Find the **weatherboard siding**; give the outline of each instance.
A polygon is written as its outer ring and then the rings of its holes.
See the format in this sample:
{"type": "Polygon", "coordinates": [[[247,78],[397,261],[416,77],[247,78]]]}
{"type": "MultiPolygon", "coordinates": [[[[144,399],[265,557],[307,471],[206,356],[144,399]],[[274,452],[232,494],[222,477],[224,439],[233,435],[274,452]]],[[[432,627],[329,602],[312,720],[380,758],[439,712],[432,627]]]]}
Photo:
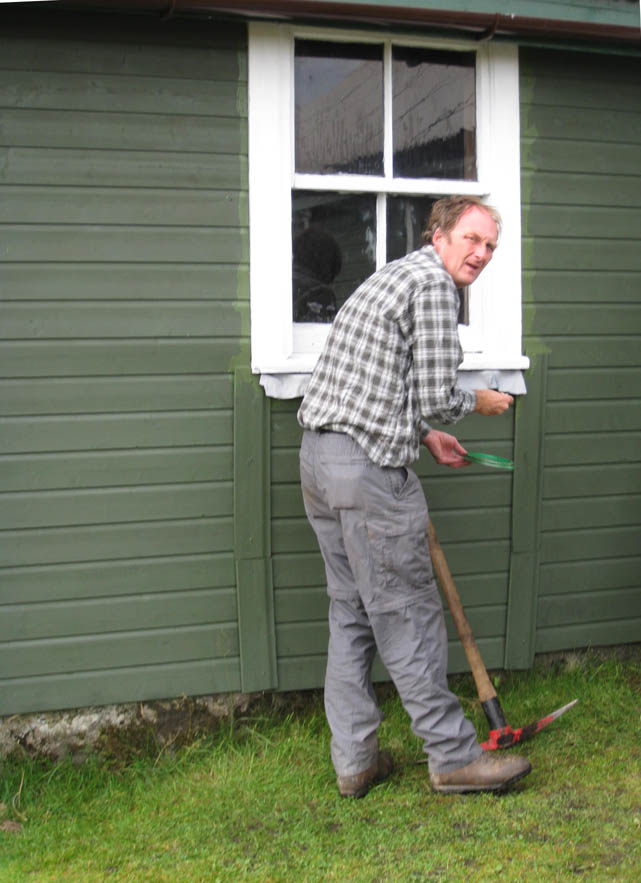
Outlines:
{"type": "MultiPolygon", "coordinates": [[[[512,474],[474,467],[463,470],[448,470],[437,466],[425,452],[416,467],[425,489],[433,521],[486,665],[501,668],[504,658],[511,534],[512,474]]],[[[324,570],[315,537],[305,517],[299,482],[298,453],[301,432],[296,421],[297,402],[273,402],[271,425],[272,471],[272,541],[279,689],[320,686],[323,682],[328,641],[326,584],[324,570]]],[[[513,416],[495,418],[469,417],[451,429],[470,450],[487,450],[503,456],[512,457],[513,416]]],[[[451,671],[463,671],[468,667],[450,615],[446,613],[451,671]]],[[[375,669],[378,679],[388,678],[379,662],[375,669]]]]}
{"type": "Polygon", "coordinates": [[[535,646],[536,652],[641,641],[641,85],[638,58],[598,55],[598,59],[581,53],[521,51],[522,106],[523,242],[525,344],[528,351],[545,353],[547,365],[540,514],[539,572],[535,646]]]}
{"type": "Polygon", "coordinates": [[[5,28],[0,39],[0,361],[0,460],[2,568],[0,572],[0,713],[235,690],[241,687],[234,545],[233,442],[234,364],[248,355],[245,30],[229,24],[117,20],[53,16],[41,31],[28,22],[5,28]]]}

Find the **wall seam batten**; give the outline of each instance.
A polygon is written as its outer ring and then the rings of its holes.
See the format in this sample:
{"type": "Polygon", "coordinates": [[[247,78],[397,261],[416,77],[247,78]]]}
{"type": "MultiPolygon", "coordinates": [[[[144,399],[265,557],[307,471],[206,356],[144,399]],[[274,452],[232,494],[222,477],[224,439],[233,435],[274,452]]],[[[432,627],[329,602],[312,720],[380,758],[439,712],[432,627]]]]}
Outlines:
{"type": "Polygon", "coordinates": [[[244,692],[274,689],[278,686],[270,529],[271,514],[269,452],[269,403],[248,367],[236,367],[234,374],[234,550],[236,571],[241,683],[244,692]]]}
{"type": "Polygon", "coordinates": [[[540,546],[540,514],[542,495],[542,483],[544,420],[547,382],[548,356],[544,353],[528,353],[532,367],[528,375],[528,394],[526,399],[519,399],[516,408],[514,447],[514,471],[512,495],[512,530],[504,666],[509,669],[525,669],[531,667],[534,657],[536,622],[539,582],[540,546]]]}

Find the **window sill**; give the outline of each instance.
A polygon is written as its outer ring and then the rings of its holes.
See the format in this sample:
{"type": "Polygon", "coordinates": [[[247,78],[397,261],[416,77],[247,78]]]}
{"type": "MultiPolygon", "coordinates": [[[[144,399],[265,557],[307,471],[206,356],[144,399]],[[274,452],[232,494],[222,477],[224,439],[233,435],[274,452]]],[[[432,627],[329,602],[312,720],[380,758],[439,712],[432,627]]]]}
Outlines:
{"type": "MultiPolygon", "coordinates": [[[[468,390],[487,388],[495,389],[517,395],[527,392],[522,372],[529,367],[529,359],[525,357],[498,357],[491,359],[480,354],[472,354],[466,357],[459,370],[458,382],[461,387],[468,390]]],[[[275,370],[254,372],[261,374],[260,381],[268,397],[279,399],[291,399],[303,396],[310,377],[312,368],[294,367],[298,363],[293,359],[288,361],[287,367],[280,366],[275,370]]],[[[315,357],[310,362],[315,363],[315,357]]]]}

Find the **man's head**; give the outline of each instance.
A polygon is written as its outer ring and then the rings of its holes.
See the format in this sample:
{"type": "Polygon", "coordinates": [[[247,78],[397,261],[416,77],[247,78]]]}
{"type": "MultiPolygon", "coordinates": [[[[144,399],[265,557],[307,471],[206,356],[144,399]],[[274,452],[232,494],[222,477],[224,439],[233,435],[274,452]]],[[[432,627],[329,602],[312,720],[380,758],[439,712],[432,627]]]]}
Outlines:
{"type": "Polygon", "coordinates": [[[482,203],[479,198],[468,196],[454,196],[438,200],[433,206],[428,225],[423,238],[433,245],[453,279],[457,287],[464,287],[473,283],[491,259],[497,246],[501,223],[500,216],[495,209],[482,203]]]}

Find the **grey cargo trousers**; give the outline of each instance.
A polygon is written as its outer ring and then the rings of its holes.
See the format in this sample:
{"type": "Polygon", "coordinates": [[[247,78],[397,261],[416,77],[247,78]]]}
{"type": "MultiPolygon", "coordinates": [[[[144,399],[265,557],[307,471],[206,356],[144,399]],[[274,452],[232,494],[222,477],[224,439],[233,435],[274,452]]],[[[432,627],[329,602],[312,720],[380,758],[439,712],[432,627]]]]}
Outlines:
{"type": "Polygon", "coordinates": [[[472,724],[464,717],[460,704],[447,685],[447,642],[441,601],[433,576],[427,541],[428,507],[419,481],[412,469],[376,466],[351,437],[341,433],[305,431],[300,452],[301,481],[306,512],[317,537],[325,565],[330,604],[328,657],[325,684],[325,709],[331,733],[331,755],[336,774],[342,776],[364,771],[375,761],[378,749],[377,730],[382,718],[372,686],[371,669],[377,649],[398,691],[415,735],[422,740],[432,772],[449,772],[474,761],[482,754],[472,724]]]}

